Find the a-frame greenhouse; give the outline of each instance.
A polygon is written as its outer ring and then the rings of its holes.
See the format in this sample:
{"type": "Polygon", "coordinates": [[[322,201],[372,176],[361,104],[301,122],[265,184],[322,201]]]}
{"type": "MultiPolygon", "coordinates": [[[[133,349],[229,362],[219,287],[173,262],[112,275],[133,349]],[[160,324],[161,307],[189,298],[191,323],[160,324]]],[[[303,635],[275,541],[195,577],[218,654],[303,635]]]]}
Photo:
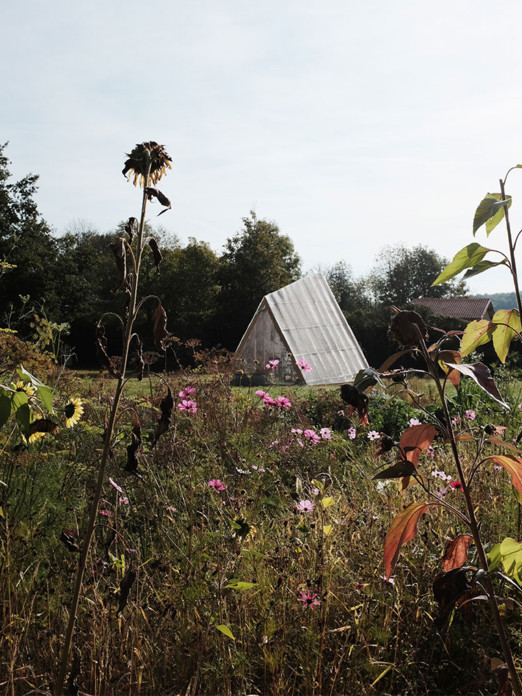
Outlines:
{"type": "Polygon", "coordinates": [[[308,385],[339,384],[352,381],[357,373],[369,365],[324,276],[317,274],[299,280],[265,296],[261,302],[238,346],[236,353],[238,367],[246,374],[266,373],[266,366],[270,360],[279,361],[275,369],[270,371],[271,376],[276,382],[287,383],[299,382],[308,385]],[[297,365],[304,362],[312,368],[308,373],[297,365]]]}

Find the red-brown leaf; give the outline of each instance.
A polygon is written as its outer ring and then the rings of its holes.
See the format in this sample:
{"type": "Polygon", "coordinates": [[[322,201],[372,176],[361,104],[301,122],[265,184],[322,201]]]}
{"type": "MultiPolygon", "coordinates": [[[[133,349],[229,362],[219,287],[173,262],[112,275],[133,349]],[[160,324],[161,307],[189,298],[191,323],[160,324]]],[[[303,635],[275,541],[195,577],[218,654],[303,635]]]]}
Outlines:
{"type": "Polygon", "coordinates": [[[402,546],[410,540],[416,535],[418,521],[421,515],[425,513],[430,505],[439,504],[437,503],[413,503],[394,519],[387,535],[384,547],[384,560],[386,580],[389,580],[398,558],[402,546]]]}
{"type": "Polygon", "coordinates": [[[468,548],[473,542],[472,536],[468,534],[464,534],[457,537],[447,545],[443,559],[443,571],[446,572],[462,566],[467,562],[468,548]]]}
{"type": "Polygon", "coordinates": [[[154,313],[154,341],[156,349],[160,351],[164,350],[163,342],[167,335],[166,325],[167,323],[167,315],[160,301],[154,313]]]}
{"type": "Polygon", "coordinates": [[[430,424],[423,424],[410,427],[402,434],[399,444],[399,451],[401,459],[411,462],[416,468],[421,453],[429,448],[436,434],[436,427],[430,424]]]}
{"type": "Polygon", "coordinates": [[[522,493],[522,457],[508,456],[492,456],[487,458],[495,464],[499,465],[506,469],[510,473],[512,485],[514,486],[519,493],[522,493]]]}

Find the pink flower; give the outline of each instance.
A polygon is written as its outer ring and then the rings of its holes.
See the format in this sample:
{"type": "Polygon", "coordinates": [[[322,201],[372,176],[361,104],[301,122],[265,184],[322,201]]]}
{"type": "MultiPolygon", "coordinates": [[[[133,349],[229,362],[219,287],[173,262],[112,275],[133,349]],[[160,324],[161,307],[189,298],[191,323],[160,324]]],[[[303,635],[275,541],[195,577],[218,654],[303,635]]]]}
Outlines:
{"type": "Polygon", "coordinates": [[[315,505],[312,501],[308,500],[302,500],[297,504],[296,509],[302,512],[312,512],[315,506],[315,505]]]}
{"type": "Polygon", "coordinates": [[[279,364],[279,360],[275,359],[273,360],[269,360],[267,364],[265,365],[265,369],[270,370],[275,370],[278,364],[279,364]]]}
{"type": "Polygon", "coordinates": [[[119,499],[119,505],[121,506],[125,505],[129,505],[129,501],[128,497],[124,496],[120,496],[119,499]]]}
{"type": "Polygon", "coordinates": [[[275,403],[276,406],[284,409],[288,409],[292,406],[291,402],[287,398],[283,396],[280,396],[276,398],[275,403]]]}
{"type": "Polygon", "coordinates": [[[433,457],[435,456],[435,452],[432,447],[428,447],[428,448],[425,453],[428,456],[433,457]]]}
{"type": "Polygon", "coordinates": [[[350,427],[347,432],[348,437],[352,440],[356,438],[356,428],[354,427],[350,427]]]}
{"type": "Polygon", "coordinates": [[[300,358],[297,362],[297,365],[304,371],[302,372],[308,373],[312,371],[312,367],[310,365],[304,358],[300,358]]]}
{"type": "Polygon", "coordinates": [[[450,487],[455,490],[462,490],[462,484],[458,481],[451,481],[450,483],[450,487]]]}
{"type": "Polygon", "coordinates": [[[275,406],[276,404],[276,402],[267,394],[265,394],[265,395],[262,400],[263,400],[263,403],[267,406],[275,406]]]}
{"type": "Polygon", "coordinates": [[[475,420],[476,416],[475,410],[469,409],[465,411],[465,417],[469,420],[475,420]]]}
{"type": "Polygon", "coordinates": [[[183,400],[195,393],[195,388],[190,386],[187,386],[183,391],[179,392],[179,398],[183,400]]]}
{"type": "Polygon", "coordinates": [[[100,515],[107,517],[113,517],[114,515],[115,514],[111,511],[104,509],[100,509],[99,512],[100,515]]]}
{"type": "Polygon", "coordinates": [[[411,418],[409,421],[409,426],[412,427],[421,424],[419,420],[416,418],[411,418]]]}
{"type": "Polygon", "coordinates": [[[380,438],[380,435],[378,431],[372,430],[373,431],[369,431],[367,435],[368,439],[372,441],[376,440],[380,438]]]}
{"type": "Polygon", "coordinates": [[[268,394],[262,390],[258,390],[254,393],[261,398],[263,398],[266,396],[268,396],[268,394]]]}
{"type": "Polygon", "coordinates": [[[456,425],[459,423],[460,423],[460,418],[458,415],[451,420],[451,424],[455,426],[456,425]]]}
{"type": "Polygon", "coordinates": [[[215,480],[214,479],[209,481],[208,482],[208,486],[214,488],[216,491],[221,492],[225,490],[226,490],[227,486],[222,483],[219,479],[215,480]]]}
{"type": "Polygon", "coordinates": [[[313,429],[308,429],[303,432],[304,437],[309,439],[309,440],[312,444],[316,444],[321,441],[321,439],[313,429]]]}
{"type": "Polygon", "coordinates": [[[320,434],[322,439],[328,439],[328,440],[332,439],[331,429],[325,427],[320,430],[320,434]]]}
{"type": "Polygon", "coordinates": [[[296,429],[292,428],[291,431],[293,433],[297,434],[301,434],[303,433],[302,429],[296,429]]]}
{"type": "Polygon", "coordinates": [[[197,411],[197,402],[193,401],[189,399],[183,399],[178,405],[178,409],[181,411],[186,411],[189,413],[196,413],[197,411]]]}
{"type": "Polygon", "coordinates": [[[306,606],[312,610],[314,609],[314,606],[319,606],[320,602],[317,598],[319,593],[313,593],[309,590],[308,589],[306,593],[300,590],[301,597],[298,598],[298,601],[303,603],[304,606],[306,606]]]}

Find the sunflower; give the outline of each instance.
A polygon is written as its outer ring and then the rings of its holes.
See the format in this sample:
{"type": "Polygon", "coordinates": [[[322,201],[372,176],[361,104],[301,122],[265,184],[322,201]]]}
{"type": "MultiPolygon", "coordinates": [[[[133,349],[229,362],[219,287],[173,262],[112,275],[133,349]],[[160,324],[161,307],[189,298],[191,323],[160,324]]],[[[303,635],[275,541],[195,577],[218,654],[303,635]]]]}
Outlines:
{"type": "Polygon", "coordinates": [[[34,386],[29,382],[23,382],[21,379],[16,382],[11,384],[11,388],[15,391],[20,392],[24,392],[29,397],[35,394],[36,390],[34,386]]]}
{"type": "Polygon", "coordinates": [[[136,145],[130,154],[126,153],[128,158],[121,173],[129,179],[132,173],[134,174],[133,183],[135,187],[138,181],[142,187],[150,183],[145,184],[145,178],[147,173],[149,162],[150,164],[150,182],[155,185],[162,177],[166,172],[167,168],[171,169],[171,158],[167,153],[164,147],[153,141],[149,141],[136,145]]]}
{"type": "Polygon", "coordinates": [[[66,423],[66,427],[69,428],[74,427],[79,421],[84,411],[81,399],[77,398],[72,398],[68,403],[65,408],[66,423]]]}

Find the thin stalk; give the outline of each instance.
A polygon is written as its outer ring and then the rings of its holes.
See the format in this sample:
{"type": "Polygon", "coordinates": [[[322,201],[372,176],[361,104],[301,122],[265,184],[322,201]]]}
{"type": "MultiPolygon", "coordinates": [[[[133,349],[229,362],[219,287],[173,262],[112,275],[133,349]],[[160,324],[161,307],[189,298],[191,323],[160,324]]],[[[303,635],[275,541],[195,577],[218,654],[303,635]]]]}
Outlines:
{"type": "MultiPolygon", "coordinates": [[[[511,267],[511,273],[513,280],[517,302],[519,314],[522,318],[522,305],[518,280],[514,245],[512,237],[510,221],[509,217],[508,206],[504,205],[504,211],[509,248],[511,267]]],[[[506,200],[504,184],[504,180],[500,180],[501,193],[503,202],[506,200]]]]}
{"type": "Polygon", "coordinates": [[[139,273],[143,244],[143,234],[147,201],[146,189],[149,181],[150,169],[150,164],[145,177],[140,224],[137,237],[137,253],[134,271],[131,284],[131,294],[128,313],[123,340],[123,346],[121,366],[105,436],[95,492],[92,500],[88,524],[82,545],[78,568],[71,603],[68,622],[60,663],[59,671],[54,690],[54,696],[62,696],[69,659],[77,612],[87,560],[92,540],[105,477],[105,473],[113,436],[115,422],[124,385],[129,353],[133,325],[136,317],[136,311],[139,273]]]}
{"type": "Polygon", "coordinates": [[[452,451],[462,488],[467,508],[469,525],[477,551],[480,565],[485,574],[483,582],[487,593],[493,618],[502,648],[505,661],[509,671],[513,693],[517,696],[522,696],[522,689],[512,654],[504,624],[498,606],[492,581],[489,574],[487,558],[482,543],[478,524],[475,515],[468,484],[466,481],[448,408],[444,389],[436,373],[436,369],[431,360],[424,341],[421,336],[421,347],[424,357],[436,384],[443,410],[452,451]]]}

